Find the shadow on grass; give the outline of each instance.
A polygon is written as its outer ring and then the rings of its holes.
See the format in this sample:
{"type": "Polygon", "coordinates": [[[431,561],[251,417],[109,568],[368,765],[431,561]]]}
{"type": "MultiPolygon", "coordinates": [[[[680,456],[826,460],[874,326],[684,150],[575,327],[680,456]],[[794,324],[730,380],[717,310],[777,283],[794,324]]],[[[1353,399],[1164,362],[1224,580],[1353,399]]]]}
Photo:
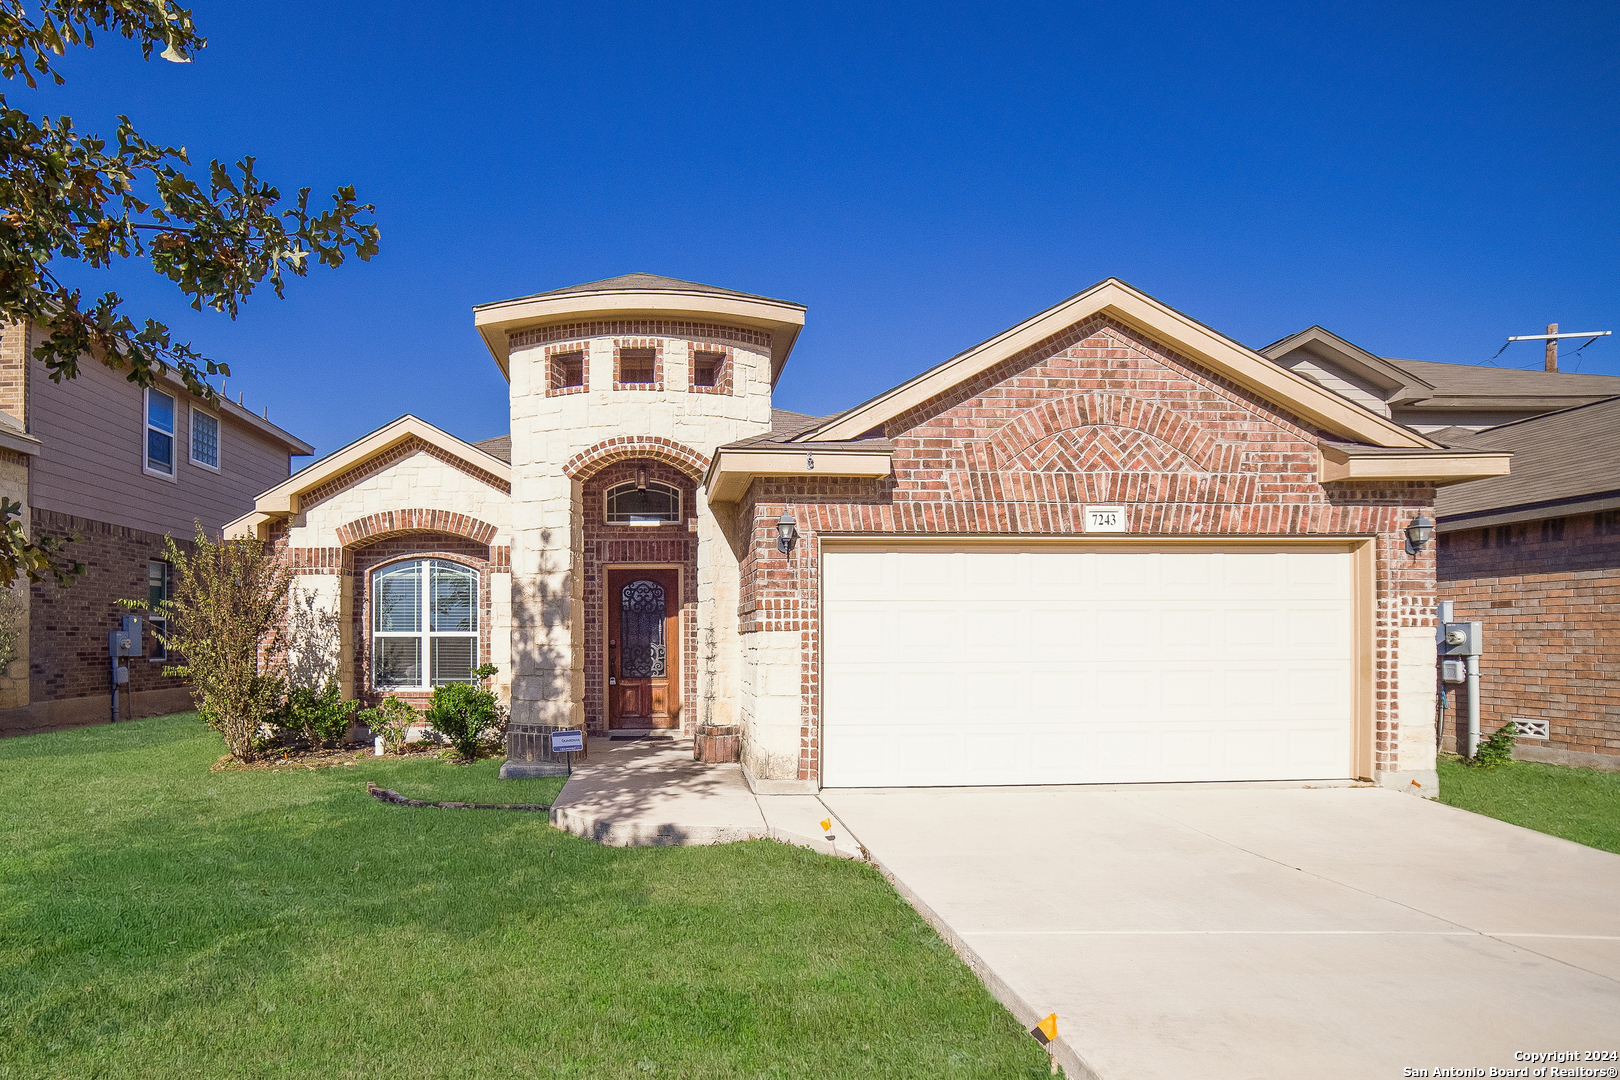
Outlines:
{"type": "Polygon", "coordinates": [[[607,849],[553,830],[541,815],[400,808],[367,797],[363,783],[447,790],[458,768],[431,761],[366,760],[351,768],[209,774],[218,740],[188,717],[6,740],[0,761],[0,1076],[561,1075],[600,1076],[995,1076],[1044,1074],[1044,1057],[938,938],[871,869],[766,841],[707,848],[607,849]]]}

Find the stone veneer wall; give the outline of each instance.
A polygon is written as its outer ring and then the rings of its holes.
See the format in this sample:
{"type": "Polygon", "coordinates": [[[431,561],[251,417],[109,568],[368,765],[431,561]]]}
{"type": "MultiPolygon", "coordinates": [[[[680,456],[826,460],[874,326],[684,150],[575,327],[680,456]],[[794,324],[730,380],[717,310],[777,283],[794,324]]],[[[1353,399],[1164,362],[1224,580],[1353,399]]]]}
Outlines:
{"type": "Polygon", "coordinates": [[[681,570],[681,642],[668,644],[680,649],[679,671],[682,730],[690,734],[700,718],[698,707],[697,530],[696,481],[680,470],[656,460],[628,459],[604,467],[582,483],[582,597],[585,701],[584,710],[586,728],[602,734],[609,730],[605,693],[605,569],[612,564],[639,563],[673,564],[681,570]],[[648,479],[668,484],[682,491],[682,521],[678,524],[643,527],[605,524],[604,491],[619,483],[634,479],[640,467],[646,467],[648,479]]]}
{"type": "Polygon", "coordinates": [[[738,511],[747,527],[739,609],[749,656],[741,696],[746,762],[756,776],[813,781],[820,775],[820,539],[822,535],[1081,536],[1084,503],[1126,504],[1132,534],[1168,537],[1375,537],[1374,771],[1380,774],[1434,769],[1434,548],[1406,555],[1403,529],[1418,513],[1432,514],[1434,489],[1429,483],[1318,484],[1316,431],[1214,374],[1112,322],[1099,318],[1048,339],[887,425],[895,445],[892,476],[884,480],[755,480],[738,511]],[[775,521],[786,509],[796,520],[801,540],[790,558],[775,549],[775,521]]]}
{"type": "MultiPolygon", "coordinates": [[[[577,726],[586,723],[586,630],[590,616],[585,594],[586,507],[583,486],[604,461],[638,458],[659,461],[684,474],[695,486],[714,447],[770,430],[770,334],[750,328],[670,320],[572,323],[530,329],[510,337],[512,473],[514,724],[577,726]],[[659,349],[657,389],[614,389],[617,350],[630,347],[659,349]],[[551,352],[584,351],[589,391],[549,395],[548,346],[551,352]],[[726,352],[730,393],[692,390],[689,359],[694,352],[726,352]]],[[[694,492],[697,532],[697,696],[713,705],[715,723],[731,722],[740,650],[735,617],[735,553],[700,490],[694,492]]]]}
{"type": "MultiPolygon", "coordinates": [[[[1483,737],[1515,717],[1548,721],[1549,739],[1519,739],[1518,756],[1584,764],[1620,764],[1620,512],[1611,511],[1442,533],[1438,542],[1439,599],[1455,602],[1455,619],[1484,623],[1484,654],[1481,658],[1480,711],[1483,737]]],[[[1467,722],[1466,688],[1455,686],[1445,720],[1445,746],[1454,750],[1467,722]]]]}
{"type": "MultiPolygon", "coordinates": [[[[496,688],[501,697],[508,695],[513,671],[510,654],[510,498],[505,481],[477,465],[413,439],[304,495],[300,512],[272,536],[293,564],[297,592],[314,600],[317,611],[335,616],[341,632],[335,647],[340,683],[347,697],[375,698],[369,686],[369,571],[390,558],[442,554],[480,569],[482,595],[480,657],[497,665],[496,688]]],[[[425,693],[404,697],[426,699],[425,693]]]]}

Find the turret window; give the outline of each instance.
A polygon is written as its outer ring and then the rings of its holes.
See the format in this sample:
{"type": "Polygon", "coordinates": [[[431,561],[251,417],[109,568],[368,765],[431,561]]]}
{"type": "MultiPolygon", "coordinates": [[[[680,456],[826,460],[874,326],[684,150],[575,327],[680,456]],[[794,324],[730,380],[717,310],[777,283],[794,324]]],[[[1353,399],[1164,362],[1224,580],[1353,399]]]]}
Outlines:
{"type": "Polygon", "coordinates": [[[679,522],[681,518],[681,495],[679,490],[668,485],[640,478],[610,487],[605,494],[605,519],[608,524],[648,526],[679,522]]]}

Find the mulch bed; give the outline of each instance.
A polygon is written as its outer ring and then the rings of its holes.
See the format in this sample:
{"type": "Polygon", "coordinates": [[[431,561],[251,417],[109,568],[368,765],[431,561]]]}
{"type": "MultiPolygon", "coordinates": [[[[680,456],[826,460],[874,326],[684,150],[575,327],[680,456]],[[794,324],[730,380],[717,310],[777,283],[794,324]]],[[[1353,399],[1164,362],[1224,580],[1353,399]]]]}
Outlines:
{"type": "MultiPolygon", "coordinates": [[[[366,743],[319,750],[289,748],[268,753],[266,757],[254,762],[242,762],[227,753],[211,765],[211,771],[255,771],[300,768],[313,769],[356,765],[359,759],[373,757],[372,744],[366,743]]],[[[390,754],[389,758],[436,757],[446,748],[437,744],[424,742],[408,744],[409,749],[402,753],[390,754]]]]}

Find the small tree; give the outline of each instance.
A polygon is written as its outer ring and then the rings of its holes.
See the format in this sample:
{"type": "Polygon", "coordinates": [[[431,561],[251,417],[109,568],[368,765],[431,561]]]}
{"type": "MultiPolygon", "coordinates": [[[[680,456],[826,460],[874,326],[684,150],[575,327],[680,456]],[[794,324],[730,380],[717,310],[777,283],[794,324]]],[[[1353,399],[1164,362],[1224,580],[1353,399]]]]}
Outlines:
{"type": "Polygon", "coordinates": [[[167,622],[166,644],[181,655],[183,664],[166,668],[165,673],[190,678],[200,713],[224,738],[228,751],[240,761],[251,761],[261,753],[259,733],[263,724],[277,716],[284,696],[287,646],[285,623],[292,572],[257,538],[212,541],[199,525],[191,552],[182,551],[171,538],[167,543],[168,557],[176,572],[176,596],[162,605],[167,622]]]}

